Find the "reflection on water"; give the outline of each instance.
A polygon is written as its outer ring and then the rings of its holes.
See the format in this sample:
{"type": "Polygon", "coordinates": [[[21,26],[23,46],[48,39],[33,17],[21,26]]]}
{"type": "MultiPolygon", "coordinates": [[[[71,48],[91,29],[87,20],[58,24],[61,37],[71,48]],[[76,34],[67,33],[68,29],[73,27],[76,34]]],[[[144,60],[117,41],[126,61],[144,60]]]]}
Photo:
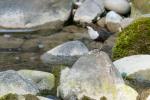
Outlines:
{"type": "Polygon", "coordinates": [[[0,33],[12,33],[23,32],[27,33],[25,32],[32,32],[36,30],[30,29],[0,29],[0,33]]]}

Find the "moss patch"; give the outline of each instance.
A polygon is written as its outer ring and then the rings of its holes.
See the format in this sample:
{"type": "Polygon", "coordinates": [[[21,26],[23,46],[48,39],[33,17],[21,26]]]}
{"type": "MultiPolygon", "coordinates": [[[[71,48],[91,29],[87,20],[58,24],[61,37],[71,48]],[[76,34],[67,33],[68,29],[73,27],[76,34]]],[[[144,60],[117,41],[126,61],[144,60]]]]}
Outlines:
{"type": "Polygon", "coordinates": [[[141,54],[150,54],[150,18],[140,18],[136,20],[135,21],[135,22],[126,28],[120,33],[119,34],[114,47],[113,49],[113,53],[112,56],[113,60],[116,60],[123,57],[132,55],[141,54]]]}
{"type": "MultiPolygon", "coordinates": [[[[10,94],[12,93],[8,94],[4,96],[0,97],[0,100],[20,100],[19,97],[19,95],[15,94],[10,94]]],[[[23,99],[26,100],[39,100],[36,96],[29,94],[25,95],[20,95],[22,99],[23,100],[23,99]]]]}
{"type": "Polygon", "coordinates": [[[55,77],[55,85],[53,89],[51,90],[50,94],[52,95],[56,95],[57,93],[57,87],[58,87],[60,83],[60,79],[61,71],[67,67],[63,65],[58,65],[60,66],[53,66],[52,70],[51,68],[51,72],[55,77]]]}
{"type": "Polygon", "coordinates": [[[17,97],[17,95],[15,94],[8,94],[0,98],[0,100],[18,100],[17,97]]]}

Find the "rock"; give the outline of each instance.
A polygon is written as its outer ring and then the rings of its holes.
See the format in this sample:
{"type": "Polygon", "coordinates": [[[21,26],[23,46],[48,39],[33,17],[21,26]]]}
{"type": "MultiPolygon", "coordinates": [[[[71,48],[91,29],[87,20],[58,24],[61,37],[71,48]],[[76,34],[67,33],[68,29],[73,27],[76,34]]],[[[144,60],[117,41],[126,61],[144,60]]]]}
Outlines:
{"type": "Polygon", "coordinates": [[[71,42],[67,42],[58,46],[51,50],[46,52],[46,53],[41,56],[41,60],[45,63],[50,64],[58,64],[71,65],[81,56],[87,53],[88,53],[88,49],[82,42],[78,41],[69,41],[71,42]]]}
{"type": "Polygon", "coordinates": [[[121,24],[120,26],[122,19],[123,19],[120,15],[113,11],[111,11],[107,13],[106,18],[106,25],[108,29],[112,32],[119,32],[121,28],[121,24]]]}
{"type": "Polygon", "coordinates": [[[104,5],[106,9],[114,11],[120,14],[125,14],[129,13],[130,9],[130,5],[127,0],[104,0],[104,5]]]}
{"type": "Polygon", "coordinates": [[[102,52],[92,51],[87,55],[83,56],[75,63],[71,69],[67,68],[65,69],[61,72],[60,85],[58,88],[58,95],[65,100],[77,100],[75,99],[82,100],[86,97],[90,98],[90,100],[101,100],[104,98],[108,100],[122,100],[122,96],[124,99],[125,100],[136,100],[137,92],[131,88],[125,85],[123,80],[122,78],[114,66],[106,53],[102,52]]]}
{"type": "Polygon", "coordinates": [[[141,1],[137,0],[132,0],[132,5],[133,3],[132,7],[133,5],[136,9],[137,10],[142,14],[149,14],[150,12],[150,1],[148,0],[139,0],[141,1]]]}
{"type": "Polygon", "coordinates": [[[132,18],[124,18],[121,22],[121,28],[123,29],[127,27],[131,24],[133,24],[131,23],[135,20],[132,18]]]}
{"type": "Polygon", "coordinates": [[[39,93],[38,87],[31,81],[28,80],[23,78],[24,77],[22,77],[16,72],[12,70],[7,71],[1,72],[0,73],[0,84],[1,82],[0,87],[1,91],[0,89],[0,94],[1,96],[9,93],[25,94],[35,94],[39,93]]]}
{"type": "Polygon", "coordinates": [[[145,18],[141,18],[137,19],[130,25],[124,30],[123,31],[119,33],[118,38],[116,40],[114,48],[113,46],[113,51],[112,56],[113,60],[116,60],[127,56],[141,54],[150,54],[150,44],[149,46],[150,40],[150,18],[146,17],[145,18]]]}
{"type": "Polygon", "coordinates": [[[150,100],[150,88],[149,88],[142,90],[142,91],[139,95],[137,100],[150,100]]]}
{"type": "Polygon", "coordinates": [[[60,29],[63,25],[65,21],[69,18],[71,12],[72,4],[72,0],[63,0],[59,1],[55,0],[56,1],[50,0],[43,0],[45,1],[37,0],[14,0],[12,1],[6,0],[4,1],[0,1],[0,8],[1,6],[0,13],[0,32],[21,32],[21,31],[25,32],[29,32],[43,29],[56,30],[60,29]]]}
{"type": "Polygon", "coordinates": [[[129,81],[135,80],[137,85],[139,85],[141,87],[146,87],[150,86],[150,73],[149,75],[150,68],[150,64],[149,59],[150,61],[150,55],[135,55],[131,56],[125,57],[115,61],[114,64],[115,66],[119,71],[122,75],[125,75],[126,79],[130,79],[129,81]]]}
{"type": "Polygon", "coordinates": [[[75,0],[74,3],[75,8],[74,6],[75,10],[76,9],[82,5],[82,3],[86,0],[75,0]]]}
{"type": "MultiPolygon", "coordinates": [[[[145,69],[145,71],[150,69],[150,64],[149,59],[150,61],[150,55],[132,55],[134,56],[130,56],[122,58],[113,62],[115,66],[119,71],[121,73],[126,73],[126,75],[130,75],[140,71],[144,71],[145,69]]],[[[147,74],[149,73],[144,73],[147,74]]]]}
{"type": "Polygon", "coordinates": [[[20,70],[18,71],[19,75],[21,75],[23,77],[31,80],[38,86],[39,90],[42,90],[40,91],[45,90],[50,90],[54,87],[55,83],[54,85],[55,81],[55,78],[53,74],[46,72],[39,71],[29,70],[20,70]]]}
{"type": "Polygon", "coordinates": [[[12,94],[8,94],[6,95],[5,95],[1,97],[0,96],[0,100],[55,100],[53,99],[49,99],[44,97],[31,95],[31,94],[24,95],[12,94]]]}
{"type": "Polygon", "coordinates": [[[76,22],[87,23],[91,23],[97,16],[101,15],[104,11],[103,1],[101,0],[92,0],[94,1],[89,0],[85,0],[82,5],[78,8],[74,16],[74,21],[76,22]]]}
{"type": "Polygon", "coordinates": [[[105,17],[101,18],[101,19],[97,21],[97,25],[101,27],[105,27],[106,23],[106,18],[105,17]]]}

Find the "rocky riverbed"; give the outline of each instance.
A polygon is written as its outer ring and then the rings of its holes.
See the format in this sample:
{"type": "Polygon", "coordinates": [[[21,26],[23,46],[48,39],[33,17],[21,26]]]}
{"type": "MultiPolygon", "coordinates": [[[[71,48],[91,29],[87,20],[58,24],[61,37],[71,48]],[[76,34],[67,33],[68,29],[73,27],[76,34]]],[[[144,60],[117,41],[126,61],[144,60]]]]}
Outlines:
{"type": "Polygon", "coordinates": [[[150,58],[150,4],[149,0],[138,1],[138,0],[42,0],[0,0],[0,75],[0,100],[150,100],[150,80],[149,76],[150,66],[149,62],[150,58]],[[87,26],[91,27],[91,31],[87,26]]]}

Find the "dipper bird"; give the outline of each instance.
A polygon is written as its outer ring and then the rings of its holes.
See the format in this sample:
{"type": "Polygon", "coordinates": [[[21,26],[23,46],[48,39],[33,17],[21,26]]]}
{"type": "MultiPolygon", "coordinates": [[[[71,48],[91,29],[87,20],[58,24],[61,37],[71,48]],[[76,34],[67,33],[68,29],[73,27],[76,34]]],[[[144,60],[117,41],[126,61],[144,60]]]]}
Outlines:
{"type": "Polygon", "coordinates": [[[106,30],[106,29],[95,26],[91,25],[93,26],[87,26],[88,32],[89,35],[91,39],[97,42],[101,42],[104,43],[105,41],[105,39],[106,41],[108,37],[113,34],[113,33],[106,30]]]}

